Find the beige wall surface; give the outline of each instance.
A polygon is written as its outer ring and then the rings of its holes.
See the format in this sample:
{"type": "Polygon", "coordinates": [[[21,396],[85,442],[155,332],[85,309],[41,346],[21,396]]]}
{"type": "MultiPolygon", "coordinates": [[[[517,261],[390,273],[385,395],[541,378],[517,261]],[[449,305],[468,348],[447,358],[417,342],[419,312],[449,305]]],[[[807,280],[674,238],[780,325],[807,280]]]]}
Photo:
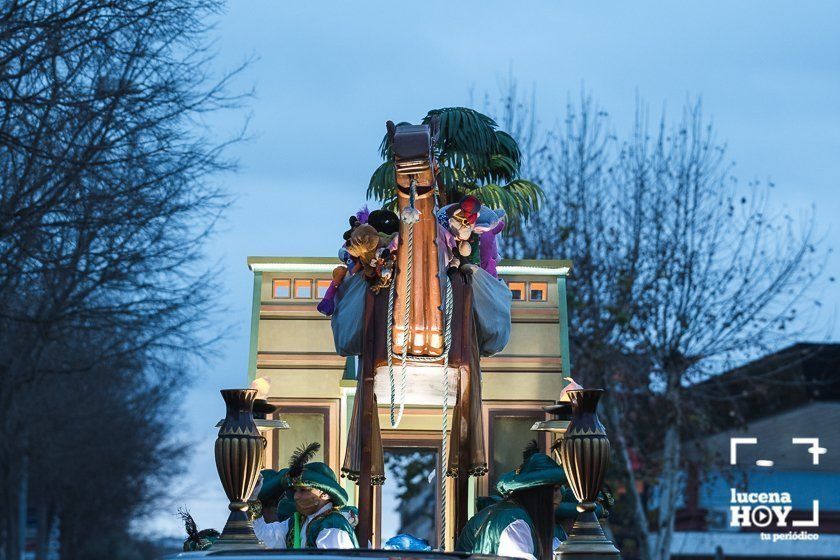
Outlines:
{"type": "Polygon", "coordinates": [[[482,400],[516,401],[527,400],[539,400],[554,401],[559,397],[563,382],[561,374],[558,369],[556,372],[531,372],[519,371],[510,373],[506,372],[502,373],[482,372],[482,400]]]}
{"type": "Polygon", "coordinates": [[[540,323],[520,323],[513,323],[510,340],[500,356],[516,355],[529,356],[560,356],[560,333],[558,324],[540,323]]]}
{"type": "Polygon", "coordinates": [[[306,319],[269,319],[260,321],[258,344],[258,351],[303,353],[308,352],[320,352],[334,354],[335,350],[329,321],[306,319]]]}
{"type": "Polygon", "coordinates": [[[271,383],[269,397],[296,399],[303,398],[339,398],[341,393],[339,388],[343,370],[301,369],[258,369],[257,377],[267,377],[271,383]]]}

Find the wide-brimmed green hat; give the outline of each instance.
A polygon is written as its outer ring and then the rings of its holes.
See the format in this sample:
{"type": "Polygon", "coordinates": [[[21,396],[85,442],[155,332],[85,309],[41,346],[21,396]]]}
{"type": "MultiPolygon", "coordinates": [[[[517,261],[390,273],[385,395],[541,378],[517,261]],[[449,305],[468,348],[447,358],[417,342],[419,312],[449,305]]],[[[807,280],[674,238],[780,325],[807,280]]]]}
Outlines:
{"type": "Polygon", "coordinates": [[[320,443],[314,442],[299,447],[295,450],[290,459],[287,477],[293,487],[313,488],[327,493],[335,506],[340,508],[346,505],[348,498],[347,494],[340,484],[333,470],[322,462],[310,462],[320,449],[320,443]]]}
{"type": "Polygon", "coordinates": [[[535,442],[531,442],[523,454],[523,462],[516,470],[505,473],[499,479],[496,488],[501,495],[506,496],[512,492],[536,487],[560,484],[566,482],[566,477],[562,467],[546,454],[539,452],[535,442]]]}
{"type": "Polygon", "coordinates": [[[270,469],[265,469],[261,471],[263,479],[261,488],[257,496],[258,500],[264,504],[281,499],[290,486],[287,474],[289,469],[284,468],[277,471],[270,469]]]}
{"type": "Polygon", "coordinates": [[[302,474],[292,481],[293,486],[298,487],[313,488],[327,493],[335,506],[340,508],[346,505],[348,498],[346,491],[341,487],[333,470],[323,462],[313,462],[305,464],[302,474]]]}

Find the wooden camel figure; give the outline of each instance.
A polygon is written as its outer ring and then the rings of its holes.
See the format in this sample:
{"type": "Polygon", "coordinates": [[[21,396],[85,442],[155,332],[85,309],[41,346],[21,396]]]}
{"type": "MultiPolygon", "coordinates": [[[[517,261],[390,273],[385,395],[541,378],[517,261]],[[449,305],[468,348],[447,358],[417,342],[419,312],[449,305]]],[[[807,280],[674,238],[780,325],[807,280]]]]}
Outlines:
{"type": "MultiPolygon", "coordinates": [[[[445,252],[438,227],[435,189],[437,168],[433,150],[436,122],[429,125],[388,125],[388,134],[394,155],[400,227],[392,289],[366,292],[361,363],[343,473],[358,483],[359,520],[357,534],[360,543],[372,542],[375,486],[384,483],[384,463],[375,387],[390,381],[392,426],[401,417],[403,400],[396,413],[396,400],[412,375],[439,380],[438,403],[442,405],[442,466],[447,476],[454,477],[454,534],[458,534],[467,521],[469,476],[483,476],[488,471],[484,446],[478,340],[474,319],[470,267],[451,267],[442,257],[445,252]],[[446,411],[451,411],[451,427],[447,425],[446,411]]],[[[438,474],[442,511],[446,509],[445,477],[438,474]]],[[[439,547],[446,548],[446,527],[442,522],[439,547]]]]}

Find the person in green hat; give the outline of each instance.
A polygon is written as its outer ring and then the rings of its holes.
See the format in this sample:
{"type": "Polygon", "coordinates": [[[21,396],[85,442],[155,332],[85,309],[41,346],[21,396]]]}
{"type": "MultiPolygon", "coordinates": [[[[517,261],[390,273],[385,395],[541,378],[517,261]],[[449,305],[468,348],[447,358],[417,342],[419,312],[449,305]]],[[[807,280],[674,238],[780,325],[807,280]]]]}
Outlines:
{"type": "Polygon", "coordinates": [[[220,534],[216,529],[210,529],[198,530],[196,523],[187,509],[179,507],[178,514],[184,522],[187,535],[182,548],[184,552],[193,551],[201,551],[209,549],[218,539],[220,534]]]}
{"type": "Polygon", "coordinates": [[[252,495],[257,499],[249,502],[251,509],[251,515],[255,535],[270,548],[280,548],[284,546],[285,533],[280,531],[280,523],[290,517],[295,511],[293,496],[293,491],[288,483],[287,468],[276,471],[272,469],[263,469],[256,487],[252,495]]]}
{"type": "Polygon", "coordinates": [[[314,443],[298,449],[292,456],[289,467],[285,475],[286,482],[294,492],[293,497],[296,510],[292,516],[278,524],[277,537],[282,536],[282,542],[277,548],[315,548],[348,549],[358,548],[358,542],[352,527],[341,510],[347,505],[347,494],[338,482],[336,475],[324,462],[309,462],[320,448],[320,444],[314,443]]]}
{"type": "Polygon", "coordinates": [[[554,511],[562,499],[561,488],[566,479],[563,469],[547,455],[539,452],[536,441],[531,441],[523,453],[523,462],[516,470],[503,474],[495,487],[503,499],[481,511],[468,521],[456,544],[456,550],[480,554],[489,554],[530,559],[551,560],[556,544],[554,511]]]}
{"type": "MultiPolygon", "coordinates": [[[[578,502],[570,488],[564,485],[561,489],[562,495],[561,503],[555,508],[554,515],[555,521],[554,540],[553,545],[555,550],[568,537],[563,525],[570,524],[576,519],[578,514],[576,507],[578,502]]],[[[456,543],[456,550],[464,551],[471,550],[474,543],[475,533],[479,526],[474,526],[475,530],[465,530],[459,535],[459,539],[456,543]]],[[[595,511],[597,517],[601,519],[609,517],[609,511],[604,504],[610,505],[615,502],[611,495],[606,492],[600,492],[595,511]]],[[[476,512],[480,512],[484,509],[493,505],[502,500],[501,496],[495,493],[488,496],[481,496],[476,498],[476,512]]]]}

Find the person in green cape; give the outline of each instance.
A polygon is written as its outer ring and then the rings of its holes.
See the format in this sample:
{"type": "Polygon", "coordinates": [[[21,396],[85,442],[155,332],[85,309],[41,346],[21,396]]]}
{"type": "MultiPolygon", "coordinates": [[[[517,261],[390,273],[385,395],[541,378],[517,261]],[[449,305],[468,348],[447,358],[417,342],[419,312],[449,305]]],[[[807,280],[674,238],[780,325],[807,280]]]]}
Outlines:
{"type": "Polygon", "coordinates": [[[289,467],[285,475],[286,482],[294,491],[293,497],[296,510],[289,518],[278,524],[277,536],[282,538],[282,542],[276,548],[315,548],[348,549],[358,548],[358,542],[352,526],[341,510],[347,505],[347,494],[340,485],[334,472],[323,462],[310,462],[321,445],[317,443],[312,443],[295,451],[290,461],[289,467]]]}
{"type": "Polygon", "coordinates": [[[477,533],[486,519],[488,512],[484,511],[497,504],[502,500],[501,496],[497,494],[492,494],[489,496],[481,496],[476,498],[476,514],[470,518],[465,526],[457,537],[455,544],[455,550],[461,552],[472,552],[475,546],[477,533]]]}
{"type": "Polygon", "coordinates": [[[566,479],[563,469],[547,455],[539,452],[536,441],[531,441],[523,453],[523,462],[517,469],[501,475],[496,488],[504,499],[485,508],[470,519],[456,542],[456,550],[482,554],[492,554],[536,560],[551,560],[555,546],[555,526],[554,511],[562,499],[562,486],[566,479]]]}
{"type": "MultiPolygon", "coordinates": [[[[563,525],[570,524],[576,519],[578,514],[576,507],[578,502],[570,488],[563,486],[561,490],[562,494],[562,501],[554,510],[555,527],[553,544],[555,549],[568,537],[563,525]]],[[[610,512],[607,506],[614,504],[614,498],[607,492],[600,492],[595,511],[597,518],[602,519],[609,517],[610,512]]],[[[488,496],[480,496],[476,498],[476,512],[480,512],[484,509],[493,505],[502,500],[501,496],[495,493],[488,496]]],[[[475,536],[468,531],[463,531],[459,537],[464,539],[455,545],[457,550],[470,550],[475,536]]]]}

